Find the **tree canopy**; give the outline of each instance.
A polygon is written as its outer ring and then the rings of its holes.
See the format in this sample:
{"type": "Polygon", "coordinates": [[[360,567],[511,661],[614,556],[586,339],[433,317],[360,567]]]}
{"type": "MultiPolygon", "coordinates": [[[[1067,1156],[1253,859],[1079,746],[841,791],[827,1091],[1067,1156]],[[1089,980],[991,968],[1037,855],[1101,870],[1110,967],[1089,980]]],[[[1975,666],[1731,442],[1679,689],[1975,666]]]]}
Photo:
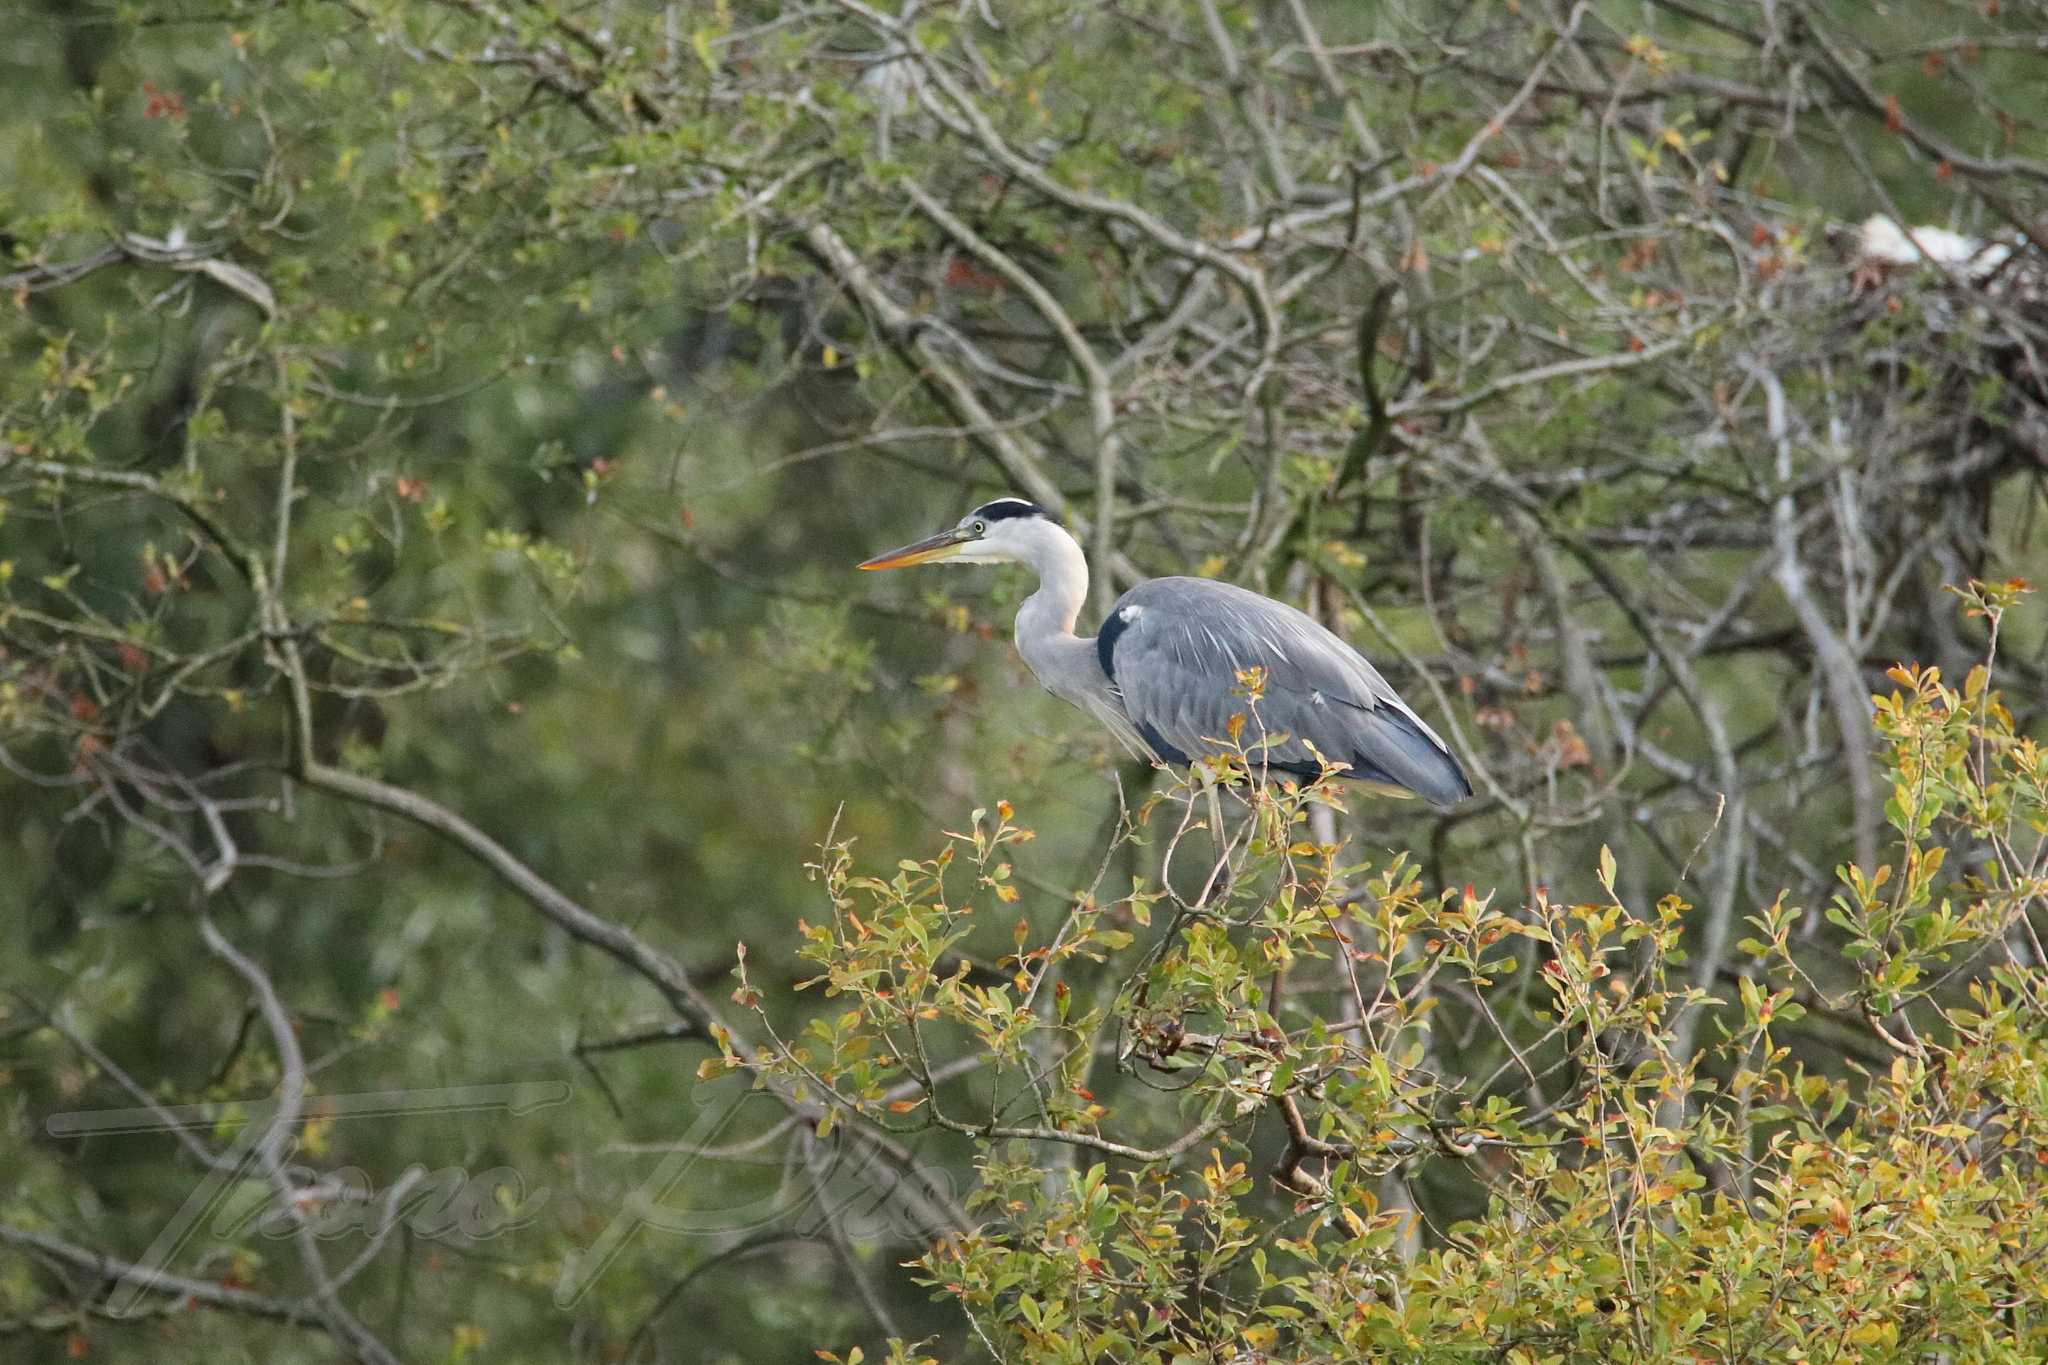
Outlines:
{"type": "Polygon", "coordinates": [[[4,821],[0,1331],[32,1359],[961,1360],[2039,1360],[2048,1350],[2045,618],[2032,599],[2048,465],[2048,8],[2027,3],[1672,0],[669,0],[23,0],[0,77],[0,821],[4,821]],[[1258,754],[1155,772],[1034,686],[1007,641],[1015,570],[853,575],[852,564],[1004,492],[1031,497],[1075,531],[1095,571],[1092,616],[1139,578],[1181,572],[1236,581],[1301,607],[1371,655],[1465,762],[1478,794],[1454,809],[1238,782],[1258,754]]]}

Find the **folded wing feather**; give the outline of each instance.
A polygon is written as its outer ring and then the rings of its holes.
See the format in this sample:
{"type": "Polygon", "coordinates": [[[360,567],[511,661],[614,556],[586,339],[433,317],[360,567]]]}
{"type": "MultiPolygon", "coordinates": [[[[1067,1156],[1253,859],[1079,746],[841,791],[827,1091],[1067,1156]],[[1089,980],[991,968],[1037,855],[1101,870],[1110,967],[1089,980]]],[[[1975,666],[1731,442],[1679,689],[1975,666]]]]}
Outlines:
{"type": "Polygon", "coordinates": [[[1213,749],[1226,737],[1232,714],[1245,715],[1244,743],[1284,736],[1264,753],[1270,768],[1306,776],[1319,772],[1318,753],[1331,762],[1349,765],[1346,776],[1409,791],[1444,806],[1471,794],[1464,774],[1440,737],[1405,704],[1369,661],[1323,626],[1291,607],[1229,584],[1195,578],[1162,578],[1137,585],[1118,601],[1098,638],[1098,655],[1120,694],[1131,724],[1161,758],[1174,763],[1213,749]],[[1266,670],[1266,686],[1256,706],[1247,699],[1239,674],[1253,666],[1266,670]]]}

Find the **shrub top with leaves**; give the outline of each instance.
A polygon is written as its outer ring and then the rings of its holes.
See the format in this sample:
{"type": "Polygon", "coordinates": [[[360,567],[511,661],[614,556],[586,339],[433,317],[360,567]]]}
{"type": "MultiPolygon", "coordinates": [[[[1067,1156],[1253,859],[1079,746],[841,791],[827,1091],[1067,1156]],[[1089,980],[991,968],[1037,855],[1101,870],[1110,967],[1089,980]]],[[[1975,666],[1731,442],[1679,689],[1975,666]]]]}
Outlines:
{"type": "MultiPolygon", "coordinates": [[[[1599,903],[1424,888],[1405,858],[1372,869],[1308,833],[1312,809],[1342,789],[1232,785],[1242,809],[1213,866],[1172,873],[1208,784],[1240,778],[1255,754],[1198,769],[1130,814],[1116,839],[1166,843],[1165,880],[1081,891],[1050,936],[1020,920],[1005,952],[981,922],[1015,899],[1012,857],[1029,836],[1006,805],[974,816],[934,857],[868,876],[846,842],[828,843],[818,868],[830,917],[800,929],[830,1009],[747,1066],[821,1100],[848,1144],[944,1131],[972,1141],[979,1175],[968,1227],[943,1235],[917,1263],[919,1279],[961,1310],[999,1358],[1079,1362],[1280,1361],[2039,1361],[2048,1343],[2048,979],[2037,929],[2048,894],[2048,763],[2034,740],[2015,735],[1987,658],[1955,689],[1934,668],[1899,668],[1877,709],[1896,845],[1872,873],[1844,866],[1844,890],[1825,909],[1774,902],[1748,917],[1741,969],[1704,986],[1688,980],[1684,900],[1625,905],[1603,851],[1599,903]],[[1851,935],[1845,964],[1812,933],[1821,914],[1851,935]],[[1844,1034],[1862,1042],[1831,1057],[1815,1041],[1844,1034]]],[[[1966,600],[1996,628],[2022,586],[1977,584],[1966,600]]],[[[734,999],[761,1008],[744,979],[734,999]]]]}

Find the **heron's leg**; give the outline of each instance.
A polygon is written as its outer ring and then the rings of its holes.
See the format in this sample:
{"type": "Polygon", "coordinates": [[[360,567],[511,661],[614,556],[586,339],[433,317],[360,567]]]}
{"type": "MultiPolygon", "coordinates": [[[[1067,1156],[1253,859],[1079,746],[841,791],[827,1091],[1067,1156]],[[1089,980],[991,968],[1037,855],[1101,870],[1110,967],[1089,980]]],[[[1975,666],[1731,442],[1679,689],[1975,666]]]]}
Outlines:
{"type": "Polygon", "coordinates": [[[1229,841],[1226,836],[1218,785],[1212,782],[1205,791],[1208,814],[1208,823],[1214,858],[1199,904],[1205,905],[1211,900],[1223,894],[1228,887],[1230,879],[1228,856],[1229,841]]]}
{"type": "Polygon", "coordinates": [[[1317,801],[1309,807],[1309,820],[1312,837],[1320,844],[1333,844],[1337,842],[1337,832],[1334,808],[1321,801],[1317,801]]]}

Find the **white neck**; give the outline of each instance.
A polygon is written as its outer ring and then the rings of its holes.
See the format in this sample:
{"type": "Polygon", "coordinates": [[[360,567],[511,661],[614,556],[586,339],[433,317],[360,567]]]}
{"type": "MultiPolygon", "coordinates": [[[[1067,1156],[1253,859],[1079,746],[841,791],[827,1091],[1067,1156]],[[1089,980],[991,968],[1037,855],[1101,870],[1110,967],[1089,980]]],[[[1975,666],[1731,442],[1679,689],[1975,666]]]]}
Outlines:
{"type": "Polygon", "coordinates": [[[1037,572],[1040,587],[1020,606],[1015,623],[1015,638],[1020,655],[1045,687],[1065,700],[1084,705],[1107,689],[1091,640],[1078,638],[1073,629],[1088,592],[1089,572],[1083,551],[1068,533],[1050,521],[1034,519],[1013,532],[1013,552],[1037,572]]]}
{"type": "Polygon", "coordinates": [[[1039,577],[1039,588],[1021,607],[1016,621],[1020,647],[1026,634],[1070,637],[1088,593],[1089,573],[1084,553],[1069,533],[1050,521],[1034,519],[1022,525],[1017,552],[1039,577]]]}

